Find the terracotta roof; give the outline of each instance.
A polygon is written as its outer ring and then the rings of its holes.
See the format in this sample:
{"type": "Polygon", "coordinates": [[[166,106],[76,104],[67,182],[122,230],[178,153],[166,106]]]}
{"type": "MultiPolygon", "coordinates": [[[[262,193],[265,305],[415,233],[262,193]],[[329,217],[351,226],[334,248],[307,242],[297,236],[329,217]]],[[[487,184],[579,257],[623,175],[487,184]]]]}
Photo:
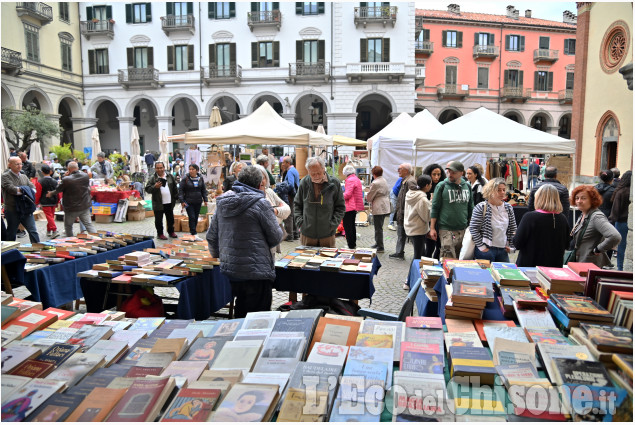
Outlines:
{"type": "Polygon", "coordinates": [[[416,9],[416,16],[444,19],[459,21],[471,21],[525,25],[546,26],[570,29],[576,29],[576,25],[567,23],[535,18],[528,18],[521,16],[517,19],[510,18],[505,15],[499,15],[468,12],[461,12],[458,15],[452,12],[447,11],[423,9],[416,9]]]}

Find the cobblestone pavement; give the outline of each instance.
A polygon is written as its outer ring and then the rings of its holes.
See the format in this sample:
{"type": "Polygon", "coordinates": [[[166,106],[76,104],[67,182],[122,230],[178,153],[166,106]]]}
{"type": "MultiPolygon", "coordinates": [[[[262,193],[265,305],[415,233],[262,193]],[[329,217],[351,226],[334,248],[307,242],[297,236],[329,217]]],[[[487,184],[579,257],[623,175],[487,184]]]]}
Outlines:
{"type": "MultiPolygon", "coordinates": [[[[374,279],[375,291],[372,300],[372,309],[393,313],[398,313],[407,293],[401,286],[407,279],[409,268],[413,258],[413,249],[411,244],[407,244],[405,251],[406,260],[389,259],[389,254],[393,253],[396,241],[396,231],[387,230],[387,219],[384,232],[386,252],[378,254],[382,266],[374,279]]],[[[147,218],[143,220],[123,223],[95,224],[97,229],[119,232],[136,233],[155,236],[154,218],[147,218]]],[[[372,226],[356,226],[358,236],[357,247],[369,247],[374,244],[374,229],[372,226]]],[[[630,229],[625,260],[625,269],[632,271],[632,253],[633,243],[632,229],[630,229]]],[[[288,292],[279,292],[274,290],[273,297],[272,309],[276,309],[282,304],[288,301],[288,292]]],[[[299,245],[299,241],[282,242],[281,249],[282,253],[276,256],[280,257],[285,255],[299,245]]],[[[170,288],[159,288],[156,292],[160,295],[175,295],[176,289],[170,288]]],[[[36,222],[40,235],[46,235],[46,222],[36,222]]],[[[347,244],[344,237],[336,237],[336,247],[346,248],[347,244]]],[[[28,295],[28,289],[17,287],[16,296],[21,297],[28,295]]],[[[359,302],[360,307],[370,307],[370,300],[364,299],[359,302]]],[[[155,245],[160,246],[170,241],[162,241],[155,238],[155,245]]],[[[63,235],[63,222],[57,222],[58,229],[63,235]]],[[[28,242],[28,237],[18,238],[19,242],[28,242]]],[[[199,237],[205,238],[205,233],[199,233],[199,237]]],[[[175,212],[180,212],[180,207],[176,207],[175,212]]],[[[186,234],[182,232],[176,232],[180,236],[186,234]]],[[[79,230],[75,224],[75,232],[79,230]]],[[[511,261],[515,260],[515,253],[511,261]]]]}

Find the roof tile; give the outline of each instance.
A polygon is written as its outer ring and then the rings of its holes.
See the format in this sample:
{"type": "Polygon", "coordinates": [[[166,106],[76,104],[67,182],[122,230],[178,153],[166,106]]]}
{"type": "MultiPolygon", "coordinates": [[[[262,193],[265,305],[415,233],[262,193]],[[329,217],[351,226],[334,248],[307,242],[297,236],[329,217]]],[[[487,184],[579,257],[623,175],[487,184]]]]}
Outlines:
{"type": "Polygon", "coordinates": [[[416,9],[416,16],[462,21],[472,21],[498,23],[515,24],[542,26],[548,26],[560,28],[576,29],[576,25],[567,23],[535,18],[528,18],[521,16],[517,19],[511,18],[504,15],[486,14],[482,13],[462,12],[458,15],[452,12],[447,11],[424,9],[416,9]]]}

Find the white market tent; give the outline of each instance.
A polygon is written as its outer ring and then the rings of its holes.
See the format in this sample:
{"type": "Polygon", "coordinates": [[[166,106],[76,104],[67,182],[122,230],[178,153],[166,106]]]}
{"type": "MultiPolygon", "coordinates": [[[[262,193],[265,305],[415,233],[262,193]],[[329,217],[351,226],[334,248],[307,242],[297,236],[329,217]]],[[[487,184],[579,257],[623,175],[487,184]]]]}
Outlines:
{"type": "Polygon", "coordinates": [[[194,131],[185,132],[185,144],[256,144],[297,146],[322,145],[333,146],[333,137],[318,133],[294,124],[281,117],[268,103],[264,102],[258,109],[248,116],[240,119],[217,127],[194,131]]]}

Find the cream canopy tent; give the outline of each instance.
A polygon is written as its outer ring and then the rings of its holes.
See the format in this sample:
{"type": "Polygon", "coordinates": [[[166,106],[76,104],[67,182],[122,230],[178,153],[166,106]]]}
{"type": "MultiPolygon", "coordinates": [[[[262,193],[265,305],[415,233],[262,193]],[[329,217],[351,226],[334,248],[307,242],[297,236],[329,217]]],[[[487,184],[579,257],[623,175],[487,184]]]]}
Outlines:
{"type": "Polygon", "coordinates": [[[368,151],[373,149],[373,144],[381,138],[385,138],[405,140],[412,139],[412,135],[409,131],[409,125],[412,118],[408,113],[403,112],[381,130],[370,138],[368,139],[367,146],[368,151]]]}
{"type": "Polygon", "coordinates": [[[344,136],[337,135],[333,135],[333,145],[342,146],[367,146],[367,142],[362,140],[357,139],[344,136]]]}
{"type": "Polygon", "coordinates": [[[185,133],[185,144],[255,144],[308,146],[306,145],[333,145],[333,137],[312,131],[289,122],[278,115],[278,114],[266,101],[258,109],[248,116],[239,120],[228,123],[218,127],[194,131],[185,133]]]}

